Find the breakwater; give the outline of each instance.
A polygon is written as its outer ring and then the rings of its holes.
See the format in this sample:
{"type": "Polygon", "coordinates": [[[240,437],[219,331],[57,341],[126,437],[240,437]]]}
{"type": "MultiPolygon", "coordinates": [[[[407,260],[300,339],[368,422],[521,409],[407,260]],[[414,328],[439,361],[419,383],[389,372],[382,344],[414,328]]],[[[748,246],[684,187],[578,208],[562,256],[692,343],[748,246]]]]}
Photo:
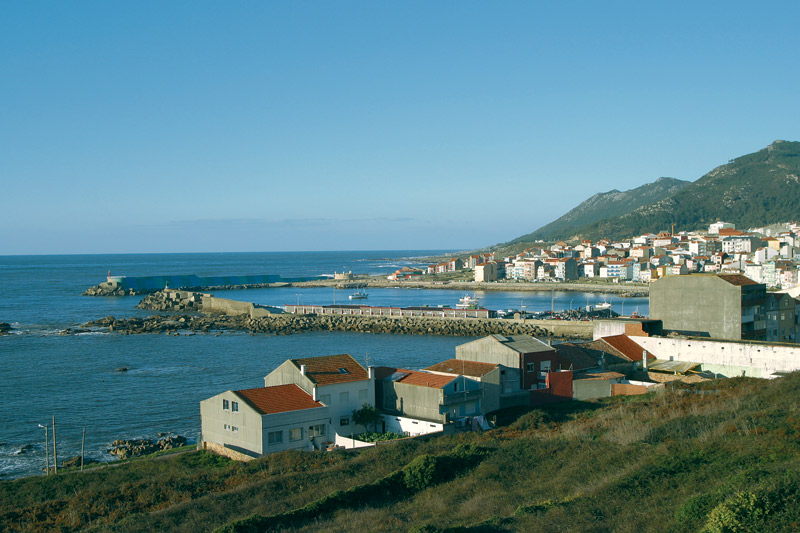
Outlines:
{"type": "MultiPolygon", "coordinates": [[[[84,328],[104,328],[125,334],[160,333],[178,334],[187,332],[244,331],[252,333],[284,335],[309,331],[339,331],[371,333],[459,336],[483,336],[493,334],[509,335],[524,334],[535,336],[561,338],[591,338],[594,324],[589,321],[525,320],[482,318],[364,316],[360,315],[292,315],[280,313],[270,313],[268,309],[254,307],[249,303],[215,298],[206,294],[167,290],[148,295],[139,304],[139,308],[180,314],[156,315],[146,318],[117,319],[110,317],[84,324],[84,328]]],[[[84,330],[64,330],[65,334],[78,333],[84,330]]]]}
{"type": "Polygon", "coordinates": [[[143,276],[138,277],[122,276],[113,276],[109,275],[105,281],[88,289],[82,294],[88,296],[108,296],[146,294],[152,293],[166,288],[192,290],[223,290],[254,288],[264,288],[298,282],[310,282],[328,279],[320,276],[284,278],[278,275],[208,276],[183,275],[143,276]]]}

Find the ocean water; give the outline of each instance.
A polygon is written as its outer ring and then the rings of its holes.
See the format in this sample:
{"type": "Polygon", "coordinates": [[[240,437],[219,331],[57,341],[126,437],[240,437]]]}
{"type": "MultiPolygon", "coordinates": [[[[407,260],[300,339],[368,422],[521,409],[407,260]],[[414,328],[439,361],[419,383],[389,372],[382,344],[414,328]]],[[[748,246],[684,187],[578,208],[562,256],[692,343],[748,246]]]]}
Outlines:
{"type": "MultiPolygon", "coordinates": [[[[287,358],[349,353],[362,362],[419,369],[453,356],[455,346],[472,338],[365,334],[338,332],[313,332],[284,336],[219,333],[174,336],[95,333],[61,336],[61,330],[109,315],[121,318],[153,314],[134,308],[141,297],[81,297],[83,290],[105,280],[107,273],[135,276],[174,274],[219,275],[276,274],[287,276],[325,275],[344,270],[367,274],[389,274],[401,266],[419,264],[415,257],[439,254],[444,251],[400,251],[342,252],[19,256],[0,256],[0,322],[8,322],[15,328],[12,335],[0,337],[0,389],[6,393],[0,408],[0,480],[41,473],[45,463],[44,430],[39,425],[50,425],[55,415],[59,461],[80,454],[82,429],[86,430],[86,456],[98,460],[112,460],[107,450],[114,439],[155,438],[161,433],[173,433],[196,439],[200,430],[199,401],[225,390],[263,386],[263,377],[287,358]]],[[[482,305],[495,309],[526,307],[529,311],[566,308],[604,301],[609,296],[578,293],[485,292],[475,292],[482,305]]],[[[219,296],[277,306],[298,302],[320,304],[347,302],[348,291],[319,288],[281,288],[215,292],[219,296]]],[[[388,288],[369,290],[369,305],[454,305],[462,294],[454,291],[388,288]]],[[[647,299],[609,299],[615,310],[647,312],[647,299]]]]}

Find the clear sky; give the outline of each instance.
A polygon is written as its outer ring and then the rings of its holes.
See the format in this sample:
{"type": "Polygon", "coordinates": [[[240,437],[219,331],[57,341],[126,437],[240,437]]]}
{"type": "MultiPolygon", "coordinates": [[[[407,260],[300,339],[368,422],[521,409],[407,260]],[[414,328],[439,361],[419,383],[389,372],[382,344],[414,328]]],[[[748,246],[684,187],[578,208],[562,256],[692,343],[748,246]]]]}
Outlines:
{"type": "Polygon", "coordinates": [[[0,254],[402,249],[470,249],[507,241],[546,224],[598,191],[631,189],[665,175],[692,181],[731,158],[758,150],[777,139],[800,140],[799,2],[515,2],[427,1],[423,2],[287,1],[228,2],[191,0],[184,2],[32,1],[0,3],[0,254]]]}

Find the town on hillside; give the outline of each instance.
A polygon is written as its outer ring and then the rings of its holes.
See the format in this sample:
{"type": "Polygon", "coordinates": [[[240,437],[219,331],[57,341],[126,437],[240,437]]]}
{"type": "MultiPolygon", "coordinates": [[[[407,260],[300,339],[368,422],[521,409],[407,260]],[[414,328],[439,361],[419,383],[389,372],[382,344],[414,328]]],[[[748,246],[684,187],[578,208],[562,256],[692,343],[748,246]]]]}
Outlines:
{"type": "Polygon", "coordinates": [[[567,281],[585,277],[612,278],[618,282],[637,281],[650,283],[650,316],[594,319],[592,341],[554,342],[527,335],[490,335],[457,346],[454,355],[424,369],[363,366],[349,354],[321,355],[288,360],[264,377],[264,388],[225,391],[201,402],[202,435],[198,447],[244,461],[281,450],[325,450],[367,447],[395,439],[491,429],[508,410],[566,401],[590,401],[609,396],[645,394],[673,382],[691,382],[739,376],[773,379],[800,369],[800,346],[796,341],[800,326],[800,307],[797,302],[800,224],[779,224],[747,231],[736,230],[731,223],[717,222],[706,231],[643,235],[625,242],[585,241],[573,246],[561,241],[547,248],[533,248],[499,261],[494,254],[472,255],[466,261],[456,258],[429,267],[427,272],[406,267],[393,274],[394,279],[410,279],[423,274],[473,269],[476,280],[567,281]]]}
{"type": "Polygon", "coordinates": [[[648,283],[666,276],[699,273],[743,274],[758,283],[764,283],[768,289],[790,289],[799,285],[798,266],[800,262],[800,223],[774,224],[745,231],[737,230],[734,224],[719,221],[710,225],[707,231],[662,232],[658,234],[645,234],[631,239],[613,242],[606,239],[595,241],[586,240],[573,244],[562,241],[546,246],[528,248],[514,255],[501,257],[495,252],[458,257],[430,265],[426,269],[407,267],[400,269],[389,276],[389,280],[408,280],[424,275],[435,275],[462,270],[473,271],[474,281],[489,282],[502,280],[526,282],[564,282],[582,279],[603,279],[615,282],[633,282],[648,283]]]}

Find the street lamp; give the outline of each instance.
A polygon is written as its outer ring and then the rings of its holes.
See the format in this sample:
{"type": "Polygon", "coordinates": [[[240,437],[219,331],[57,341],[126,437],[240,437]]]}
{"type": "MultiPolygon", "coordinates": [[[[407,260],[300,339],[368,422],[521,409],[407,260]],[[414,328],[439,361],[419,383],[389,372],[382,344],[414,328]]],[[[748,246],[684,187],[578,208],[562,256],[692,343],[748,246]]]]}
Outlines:
{"type": "Polygon", "coordinates": [[[46,475],[49,475],[49,451],[48,444],[49,446],[48,437],[48,432],[47,427],[46,425],[38,424],[39,427],[44,429],[45,431],[45,440],[46,462],[46,475]]]}

